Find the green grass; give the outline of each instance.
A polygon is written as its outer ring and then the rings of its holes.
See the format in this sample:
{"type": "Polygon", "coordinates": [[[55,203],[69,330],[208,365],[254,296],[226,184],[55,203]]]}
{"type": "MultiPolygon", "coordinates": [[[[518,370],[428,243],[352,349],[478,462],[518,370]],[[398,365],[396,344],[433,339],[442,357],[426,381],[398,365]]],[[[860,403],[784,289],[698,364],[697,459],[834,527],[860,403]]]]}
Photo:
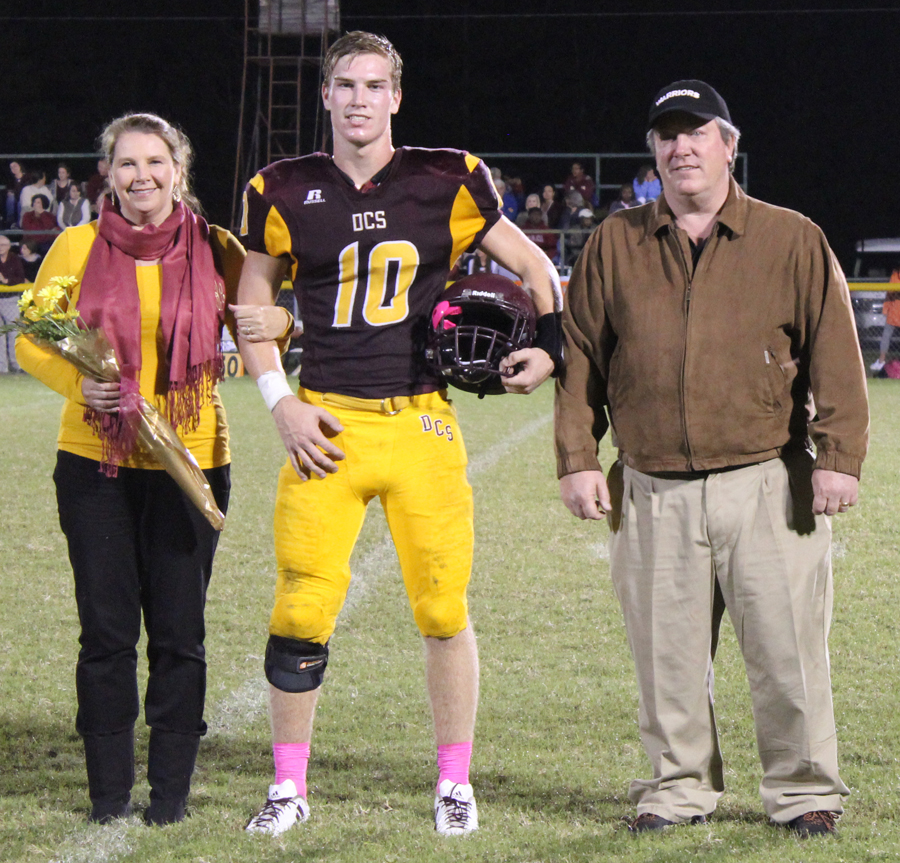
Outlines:
{"type": "MultiPolygon", "coordinates": [[[[317,722],[310,772],[312,820],[275,840],[241,832],[271,782],[271,754],[261,662],[274,578],[270,517],[282,448],[256,390],[248,379],[229,381],[222,387],[232,427],[234,492],[211,586],[208,609],[209,733],[203,742],[187,822],[165,829],[148,829],[136,818],[110,828],[85,824],[88,805],[80,742],[74,732],[77,621],[65,548],[56,517],[52,475],[60,398],[25,376],[0,378],[0,594],[0,861],[90,863],[181,861],[185,863],[337,861],[604,861],[859,861],[900,859],[898,678],[898,472],[900,388],[894,381],[872,381],[872,443],[859,507],[835,521],[835,610],[831,649],[843,778],[853,788],[838,840],[802,843],[767,825],[758,800],[759,768],[742,662],[727,624],[717,663],[717,702],[729,788],[712,823],[656,837],[633,837],[622,826],[633,810],[626,796],[628,782],[648,770],[637,736],[635,683],[619,610],[609,582],[605,525],[578,523],[559,503],[551,447],[551,387],[530,396],[483,400],[457,393],[476,497],[476,558],[470,600],[482,657],[482,694],[473,770],[484,829],[469,839],[451,842],[435,836],[429,815],[435,772],[420,639],[412,621],[381,511],[373,504],[356,553],[354,587],[332,644],[332,659],[317,722]]],[[[139,729],[138,809],[147,803],[145,729],[139,729]]]]}

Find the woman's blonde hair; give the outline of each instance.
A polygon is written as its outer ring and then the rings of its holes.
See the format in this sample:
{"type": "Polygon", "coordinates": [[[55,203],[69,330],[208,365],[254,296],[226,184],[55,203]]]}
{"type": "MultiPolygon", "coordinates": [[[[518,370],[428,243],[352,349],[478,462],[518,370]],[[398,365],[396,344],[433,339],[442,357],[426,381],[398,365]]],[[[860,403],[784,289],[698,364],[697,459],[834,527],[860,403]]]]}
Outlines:
{"type": "MultiPolygon", "coordinates": [[[[177,127],[157,115],[150,113],[129,113],[116,118],[104,127],[98,139],[98,148],[112,170],[116,144],[123,134],[134,132],[156,135],[166,143],[174,163],[181,169],[180,179],[174,190],[176,200],[180,199],[192,210],[197,213],[202,213],[202,206],[192,191],[190,170],[193,162],[193,149],[187,136],[177,127]]],[[[111,189],[111,181],[107,177],[107,185],[111,189]]]]}

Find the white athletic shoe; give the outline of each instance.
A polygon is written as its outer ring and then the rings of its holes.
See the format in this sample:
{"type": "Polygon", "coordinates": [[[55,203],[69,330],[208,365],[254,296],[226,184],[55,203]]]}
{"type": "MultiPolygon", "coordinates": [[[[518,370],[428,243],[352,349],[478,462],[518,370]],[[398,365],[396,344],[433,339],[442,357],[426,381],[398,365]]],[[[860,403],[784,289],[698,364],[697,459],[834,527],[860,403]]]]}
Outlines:
{"type": "Polygon", "coordinates": [[[293,780],[287,779],[279,785],[269,785],[267,802],[260,812],[250,820],[245,829],[248,832],[265,833],[277,835],[287,830],[295,824],[309,819],[310,810],[306,799],[297,794],[297,789],[293,780]]]}
{"type": "Polygon", "coordinates": [[[440,835],[462,835],[478,829],[478,818],[476,802],[471,784],[463,785],[445,779],[439,787],[434,806],[435,828],[440,835]]]}
{"type": "Polygon", "coordinates": [[[876,359],[870,366],[870,370],[877,372],[881,371],[885,365],[885,361],[879,360],[881,359],[876,359]]]}

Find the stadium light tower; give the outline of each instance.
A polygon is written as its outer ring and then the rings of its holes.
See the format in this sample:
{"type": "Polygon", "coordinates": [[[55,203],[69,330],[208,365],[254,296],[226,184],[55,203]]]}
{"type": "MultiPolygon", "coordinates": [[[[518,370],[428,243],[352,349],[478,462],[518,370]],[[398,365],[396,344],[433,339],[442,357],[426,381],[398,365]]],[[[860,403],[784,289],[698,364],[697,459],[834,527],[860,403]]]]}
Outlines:
{"type": "Polygon", "coordinates": [[[245,0],[244,58],[239,126],[237,139],[231,225],[237,224],[243,187],[256,171],[275,160],[299,155],[324,147],[325,126],[319,95],[320,69],[332,35],[340,30],[339,0],[245,0]]]}

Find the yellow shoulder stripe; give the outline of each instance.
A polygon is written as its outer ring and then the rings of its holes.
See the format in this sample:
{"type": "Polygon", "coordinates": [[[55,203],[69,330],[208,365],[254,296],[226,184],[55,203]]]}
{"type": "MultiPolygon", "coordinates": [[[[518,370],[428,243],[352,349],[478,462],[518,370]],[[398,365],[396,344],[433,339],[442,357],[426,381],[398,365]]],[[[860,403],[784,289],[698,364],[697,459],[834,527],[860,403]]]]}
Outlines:
{"type": "Polygon", "coordinates": [[[481,160],[477,157],[467,152],[465,156],[465,161],[468,169],[470,173],[475,169],[481,160]]]}
{"type": "Polygon", "coordinates": [[[267,253],[273,257],[279,257],[286,254],[290,256],[292,261],[292,280],[296,275],[298,263],[292,252],[292,243],[289,229],[279,211],[273,206],[269,210],[266,220],[264,236],[267,253]]]}
{"type": "Polygon", "coordinates": [[[264,194],[264,180],[260,174],[257,174],[250,180],[249,185],[251,186],[260,194],[264,194]]]}
{"type": "Polygon", "coordinates": [[[471,194],[465,186],[461,186],[452,206],[449,225],[453,243],[449,267],[453,266],[461,255],[471,244],[473,240],[486,222],[471,194]]]}

